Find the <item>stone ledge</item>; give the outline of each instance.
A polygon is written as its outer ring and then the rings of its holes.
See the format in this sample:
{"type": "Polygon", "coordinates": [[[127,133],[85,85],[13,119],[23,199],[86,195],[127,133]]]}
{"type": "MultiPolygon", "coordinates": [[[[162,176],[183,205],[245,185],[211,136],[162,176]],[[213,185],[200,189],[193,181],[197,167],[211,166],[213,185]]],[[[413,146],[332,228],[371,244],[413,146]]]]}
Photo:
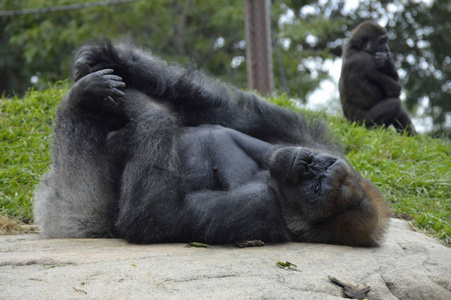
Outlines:
{"type": "Polygon", "coordinates": [[[205,248],[186,248],[184,244],[133,245],[117,239],[66,239],[42,240],[36,234],[0,236],[0,299],[262,299],[343,299],[343,290],[329,281],[328,275],[360,287],[371,286],[371,291],[367,294],[367,299],[451,299],[451,250],[426,235],[412,231],[407,222],[393,218],[385,241],[380,248],[356,248],[333,245],[290,243],[251,248],[238,248],[228,245],[205,248]],[[297,265],[298,271],[280,269],[275,264],[280,261],[288,261],[297,265]]]}

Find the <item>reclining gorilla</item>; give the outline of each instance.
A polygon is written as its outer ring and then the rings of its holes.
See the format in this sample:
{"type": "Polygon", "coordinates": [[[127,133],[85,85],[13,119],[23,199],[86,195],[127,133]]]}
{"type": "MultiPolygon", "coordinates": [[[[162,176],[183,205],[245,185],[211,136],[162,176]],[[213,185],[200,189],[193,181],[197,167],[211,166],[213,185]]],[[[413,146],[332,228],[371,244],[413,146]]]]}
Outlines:
{"type": "Polygon", "coordinates": [[[77,237],[118,237],[134,243],[185,242],[227,243],[258,239],[268,242],[301,241],[375,247],[382,236],[387,223],[387,209],[384,198],[377,188],[359,175],[345,159],[338,144],[331,139],[321,121],[269,104],[254,94],[241,91],[212,79],[200,72],[170,65],[149,54],[128,46],[113,46],[108,41],[84,45],[76,54],[74,66],[75,83],[59,107],[54,131],[53,162],[51,170],[44,178],[35,195],[35,216],[44,236],[50,238],[77,237]]]}

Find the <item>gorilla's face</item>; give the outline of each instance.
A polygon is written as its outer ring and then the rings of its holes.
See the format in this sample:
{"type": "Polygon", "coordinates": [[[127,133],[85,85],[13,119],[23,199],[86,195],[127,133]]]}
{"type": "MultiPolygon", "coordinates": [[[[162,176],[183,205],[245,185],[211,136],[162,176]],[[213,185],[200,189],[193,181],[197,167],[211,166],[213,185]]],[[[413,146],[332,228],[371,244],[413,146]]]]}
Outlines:
{"type": "Polygon", "coordinates": [[[302,231],[307,224],[326,222],[333,215],[341,212],[359,204],[366,195],[359,183],[359,176],[345,160],[322,152],[300,147],[288,147],[278,150],[273,156],[270,163],[270,171],[278,193],[284,218],[289,229],[296,235],[296,231],[302,231]]]}

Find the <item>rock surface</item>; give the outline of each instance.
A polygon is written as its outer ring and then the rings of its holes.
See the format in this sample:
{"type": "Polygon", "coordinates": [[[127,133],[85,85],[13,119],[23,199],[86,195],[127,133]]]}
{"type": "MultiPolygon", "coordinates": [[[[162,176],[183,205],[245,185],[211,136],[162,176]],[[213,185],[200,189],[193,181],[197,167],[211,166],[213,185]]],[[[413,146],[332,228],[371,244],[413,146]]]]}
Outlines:
{"type": "Polygon", "coordinates": [[[385,241],[380,248],[356,248],[332,245],[289,243],[250,248],[238,248],[228,245],[205,248],[186,248],[184,244],[132,245],[118,239],[66,239],[44,240],[33,234],[0,236],[0,299],[322,299],[339,299],[344,297],[343,289],[329,281],[328,275],[359,287],[371,286],[371,290],[367,295],[367,299],[451,299],[451,249],[422,234],[412,231],[406,222],[393,218],[385,241]],[[297,271],[277,267],[278,261],[296,263],[297,271]]]}

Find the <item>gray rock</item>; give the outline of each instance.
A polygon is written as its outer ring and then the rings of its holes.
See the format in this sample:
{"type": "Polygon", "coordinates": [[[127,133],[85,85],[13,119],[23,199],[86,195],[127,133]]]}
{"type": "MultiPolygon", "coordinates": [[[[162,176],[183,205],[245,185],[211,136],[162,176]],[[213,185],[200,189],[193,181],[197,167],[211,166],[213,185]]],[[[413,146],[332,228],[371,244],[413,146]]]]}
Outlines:
{"type": "Polygon", "coordinates": [[[420,233],[412,231],[406,222],[393,218],[385,241],[380,248],[356,248],[332,245],[292,243],[242,249],[227,245],[204,248],[186,248],[184,244],[133,245],[117,239],[66,239],[44,240],[35,235],[0,236],[0,299],[322,299],[343,299],[343,289],[328,280],[328,275],[359,287],[371,286],[371,291],[367,294],[367,299],[451,299],[451,249],[420,233]],[[278,261],[296,263],[298,271],[288,270],[277,267],[278,261]]]}

